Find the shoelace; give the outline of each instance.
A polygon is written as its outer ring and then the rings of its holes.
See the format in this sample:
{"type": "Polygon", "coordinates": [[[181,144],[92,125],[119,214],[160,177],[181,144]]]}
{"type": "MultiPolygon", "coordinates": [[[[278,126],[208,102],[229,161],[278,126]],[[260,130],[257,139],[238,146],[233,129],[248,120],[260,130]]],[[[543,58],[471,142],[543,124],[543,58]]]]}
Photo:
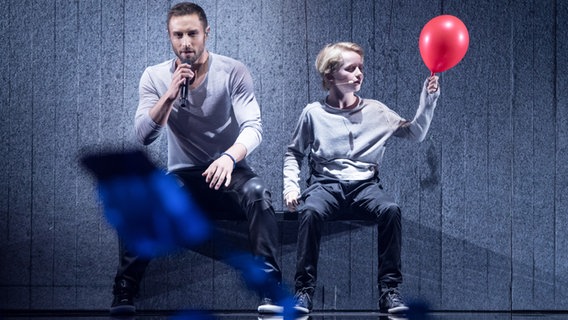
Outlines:
{"type": "Polygon", "coordinates": [[[393,288],[389,288],[389,289],[385,291],[382,293],[382,297],[389,297],[387,298],[394,302],[399,302],[399,304],[402,300],[402,299],[398,290],[399,289],[393,288]]]}
{"type": "Polygon", "coordinates": [[[123,297],[125,296],[130,297],[138,297],[138,292],[137,286],[130,285],[125,281],[127,280],[122,279],[121,281],[116,284],[113,288],[113,294],[122,298],[123,297]]]}

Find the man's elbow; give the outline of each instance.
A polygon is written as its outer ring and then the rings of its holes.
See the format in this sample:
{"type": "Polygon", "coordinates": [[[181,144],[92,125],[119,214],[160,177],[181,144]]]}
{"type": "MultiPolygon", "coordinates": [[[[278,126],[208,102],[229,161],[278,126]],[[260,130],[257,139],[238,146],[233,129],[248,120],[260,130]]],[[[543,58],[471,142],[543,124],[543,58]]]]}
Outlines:
{"type": "Polygon", "coordinates": [[[144,134],[140,132],[137,132],[136,135],[136,140],[141,144],[145,146],[149,145],[153,142],[155,141],[156,137],[151,135],[144,134]]]}

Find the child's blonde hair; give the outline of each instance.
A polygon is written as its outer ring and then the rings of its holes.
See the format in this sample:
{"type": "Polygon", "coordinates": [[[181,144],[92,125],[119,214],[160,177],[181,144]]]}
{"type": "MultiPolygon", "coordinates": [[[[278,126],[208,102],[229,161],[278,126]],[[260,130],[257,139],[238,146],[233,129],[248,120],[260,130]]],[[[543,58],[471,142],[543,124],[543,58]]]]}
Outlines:
{"type": "Polygon", "coordinates": [[[360,55],[363,60],[364,55],[364,51],[358,44],[350,42],[338,42],[336,43],[326,45],[319,53],[315,62],[315,66],[322,79],[322,85],[325,90],[329,90],[328,76],[339,69],[343,65],[342,52],[347,51],[352,51],[360,55]]]}

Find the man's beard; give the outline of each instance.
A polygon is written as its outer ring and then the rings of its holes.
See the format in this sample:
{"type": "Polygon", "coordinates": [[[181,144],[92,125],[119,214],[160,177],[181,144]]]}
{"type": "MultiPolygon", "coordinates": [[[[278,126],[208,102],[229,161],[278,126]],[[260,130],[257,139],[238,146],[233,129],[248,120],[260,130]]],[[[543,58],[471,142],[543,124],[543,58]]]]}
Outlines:
{"type": "Polygon", "coordinates": [[[179,57],[180,61],[183,61],[192,65],[194,64],[203,56],[204,50],[203,50],[199,52],[194,52],[196,53],[192,56],[187,56],[187,58],[182,58],[182,54],[180,52],[178,55],[178,59],[179,57]]]}

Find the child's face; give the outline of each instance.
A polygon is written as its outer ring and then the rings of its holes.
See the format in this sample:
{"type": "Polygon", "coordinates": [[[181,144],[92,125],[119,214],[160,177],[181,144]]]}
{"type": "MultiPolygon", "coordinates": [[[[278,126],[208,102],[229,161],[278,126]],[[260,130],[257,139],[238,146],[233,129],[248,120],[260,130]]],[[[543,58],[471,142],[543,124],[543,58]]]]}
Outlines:
{"type": "Polygon", "coordinates": [[[360,90],[363,79],[363,58],[358,53],[351,51],[345,51],[342,53],[343,63],[336,71],[332,73],[332,78],[331,85],[343,92],[356,92],[360,90]]]}

